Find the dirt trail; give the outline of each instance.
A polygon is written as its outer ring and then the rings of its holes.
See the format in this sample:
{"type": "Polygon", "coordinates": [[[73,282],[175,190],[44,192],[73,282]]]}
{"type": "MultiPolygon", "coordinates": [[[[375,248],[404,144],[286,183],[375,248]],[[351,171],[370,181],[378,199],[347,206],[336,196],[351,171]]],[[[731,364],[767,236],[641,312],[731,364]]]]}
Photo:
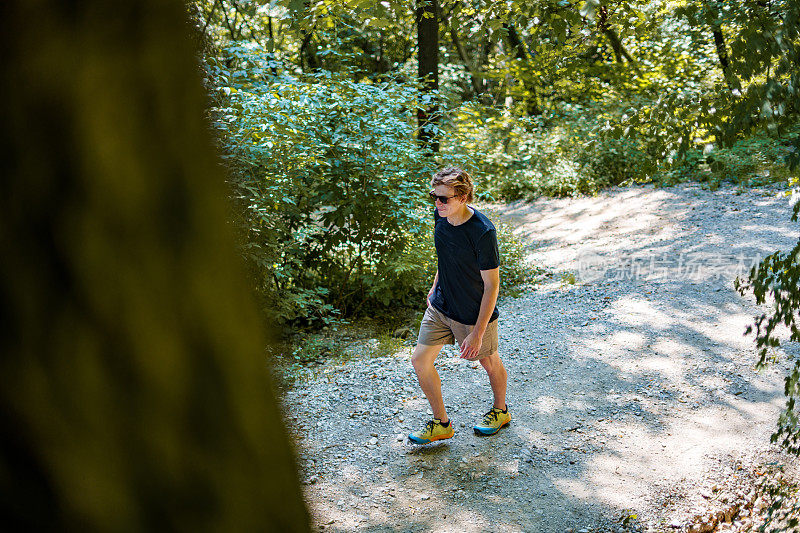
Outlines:
{"type": "MultiPolygon", "coordinates": [[[[517,203],[493,207],[515,225],[530,247],[530,259],[554,274],[521,298],[504,300],[500,308],[501,354],[509,372],[509,402],[515,419],[511,426],[492,438],[474,436],[470,427],[490,405],[491,393],[482,368],[457,358],[447,347],[437,361],[446,403],[457,433],[452,440],[417,448],[407,443],[404,436],[430,416],[405,350],[390,357],[359,359],[325,367],[318,378],[286,394],[306,484],[306,495],[317,529],[328,531],[519,531],[562,532],[643,530],[650,531],[685,531],[692,514],[705,508],[713,486],[735,492],[738,476],[762,462],[769,452],[769,437],[783,403],[781,367],[755,374],[752,338],[741,335],[759,309],[733,290],[733,279],[759,257],[795,244],[798,227],[789,221],[790,203],[771,191],[721,189],[713,192],[688,185],[665,189],[642,187],[609,190],[595,197],[517,203]]],[[[797,345],[784,348],[796,357],[797,345]]]]}

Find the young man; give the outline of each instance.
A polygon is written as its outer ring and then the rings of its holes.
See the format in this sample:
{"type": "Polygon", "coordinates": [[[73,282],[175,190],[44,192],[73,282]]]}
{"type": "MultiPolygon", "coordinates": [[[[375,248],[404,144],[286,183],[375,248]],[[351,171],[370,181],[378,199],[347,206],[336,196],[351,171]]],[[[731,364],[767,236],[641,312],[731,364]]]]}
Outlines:
{"type": "Polygon", "coordinates": [[[498,353],[497,307],[496,303],[499,291],[499,257],[495,228],[485,215],[467,204],[473,200],[473,187],[470,176],[463,170],[456,168],[446,168],[433,175],[431,197],[435,204],[434,216],[435,224],[434,240],[438,258],[438,270],[426,300],[427,306],[421,325],[417,345],[411,360],[421,387],[431,406],[434,418],[421,430],[410,434],[409,439],[414,443],[423,444],[452,437],[454,433],[452,424],[446,412],[442,395],[440,378],[433,363],[444,344],[459,343],[462,359],[478,360],[487,372],[494,397],[494,405],[473,428],[477,435],[491,435],[510,422],[511,416],[506,405],[507,374],[498,353]]]}

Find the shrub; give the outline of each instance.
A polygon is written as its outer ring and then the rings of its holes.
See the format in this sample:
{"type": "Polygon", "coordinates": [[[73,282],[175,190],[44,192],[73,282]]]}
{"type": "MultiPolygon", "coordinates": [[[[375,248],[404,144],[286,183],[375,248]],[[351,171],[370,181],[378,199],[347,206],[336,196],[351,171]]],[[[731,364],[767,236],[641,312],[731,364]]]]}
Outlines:
{"type": "Polygon", "coordinates": [[[645,165],[647,161],[647,154],[642,150],[633,139],[624,137],[616,138],[602,135],[591,140],[578,152],[577,161],[581,166],[581,173],[585,175],[586,189],[596,190],[625,183],[630,183],[646,179],[647,169],[645,165]]]}
{"type": "Polygon", "coordinates": [[[267,314],[278,321],[329,322],[338,312],[351,315],[364,307],[406,304],[416,297],[419,255],[415,244],[425,232],[424,191],[432,166],[413,142],[414,120],[410,113],[418,93],[413,86],[390,81],[381,84],[359,83],[323,70],[308,76],[269,75],[270,57],[251,45],[226,48],[223,59],[209,58],[208,74],[216,102],[210,111],[234,191],[236,225],[243,235],[243,249],[267,314]]]}
{"type": "Polygon", "coordinates": [[[667,185],[689,180],[709,183],[713,189],[723,182],[730,182],[750,186],[758,186],[775,182],[786,182],[797,175],[797,171],[790,168],[789,161],[792,152],[791,143],[799,132],[793,131],[781,138],[772,137],[762,133],[737,141],[729,148],[708,145],[705,150],[695,149],[688,150],[682,160],[672,169],[662,174],[660,180],[667,185]]]}
{"type": "Polygon", "coordinates": [[[608,112],[573,104],[563,103],[537,117],[517,117],[509,112],[475,104],[466,104],[450,112],[445,127],[448,134],[443,143],[443,153],[460,152],[471,153],[475,158],[474,166],[484,175],[491,176],[491,181],[481,194],[484,198],[514,200],[542,195],[551,196],[573,196],[579,194],[592,194],[603,188],[628,182],[645,180],[649,171],[654,166],[653,157],[644,150],[645,141],[638,138],[618,138],[603,129],[608,112]]]}

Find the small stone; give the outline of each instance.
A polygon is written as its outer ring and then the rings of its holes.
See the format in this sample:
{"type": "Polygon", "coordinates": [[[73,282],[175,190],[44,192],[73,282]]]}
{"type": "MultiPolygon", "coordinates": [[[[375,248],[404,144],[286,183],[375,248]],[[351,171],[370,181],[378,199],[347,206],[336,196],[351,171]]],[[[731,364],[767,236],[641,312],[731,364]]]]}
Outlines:
{"type": "Polygon", "coordinates": [[[430,498],[430,496],[426,494],[424,494],[421,496],[421,500],[429,500],[430,498]]]}
{"type": "Polygon", "coordinates": [[[370,445],[376,445],[378,444],[378,440],[376,437],[372,437],[369,442],[370,445]]]}

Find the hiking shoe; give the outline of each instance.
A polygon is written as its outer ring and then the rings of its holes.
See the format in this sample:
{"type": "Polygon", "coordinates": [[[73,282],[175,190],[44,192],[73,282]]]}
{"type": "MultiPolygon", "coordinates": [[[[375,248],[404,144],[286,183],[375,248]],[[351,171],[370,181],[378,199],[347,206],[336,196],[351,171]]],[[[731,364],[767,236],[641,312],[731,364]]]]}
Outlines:
{"type": "Polygon", "coordinates": [[[482,421],[474,426],[474,431],[476,435],[491,435],[497,432],[501,428],[510,423],[511,419],[511,415],[506,405],[506,410],[501,410],[494,407],[489,410],[483,417],[482,421]]]}
{"type": "Polygon", "coordinates": [[[421,431],[414,432],[408,435],[409,440],[416,444],[426,444],[433,441],[447,439],[453,437],[454,433],[452,421],[450,421],[446,427],[443,425],[439,419],[434,419],[427,422],[424,429],[421,431]]]}

